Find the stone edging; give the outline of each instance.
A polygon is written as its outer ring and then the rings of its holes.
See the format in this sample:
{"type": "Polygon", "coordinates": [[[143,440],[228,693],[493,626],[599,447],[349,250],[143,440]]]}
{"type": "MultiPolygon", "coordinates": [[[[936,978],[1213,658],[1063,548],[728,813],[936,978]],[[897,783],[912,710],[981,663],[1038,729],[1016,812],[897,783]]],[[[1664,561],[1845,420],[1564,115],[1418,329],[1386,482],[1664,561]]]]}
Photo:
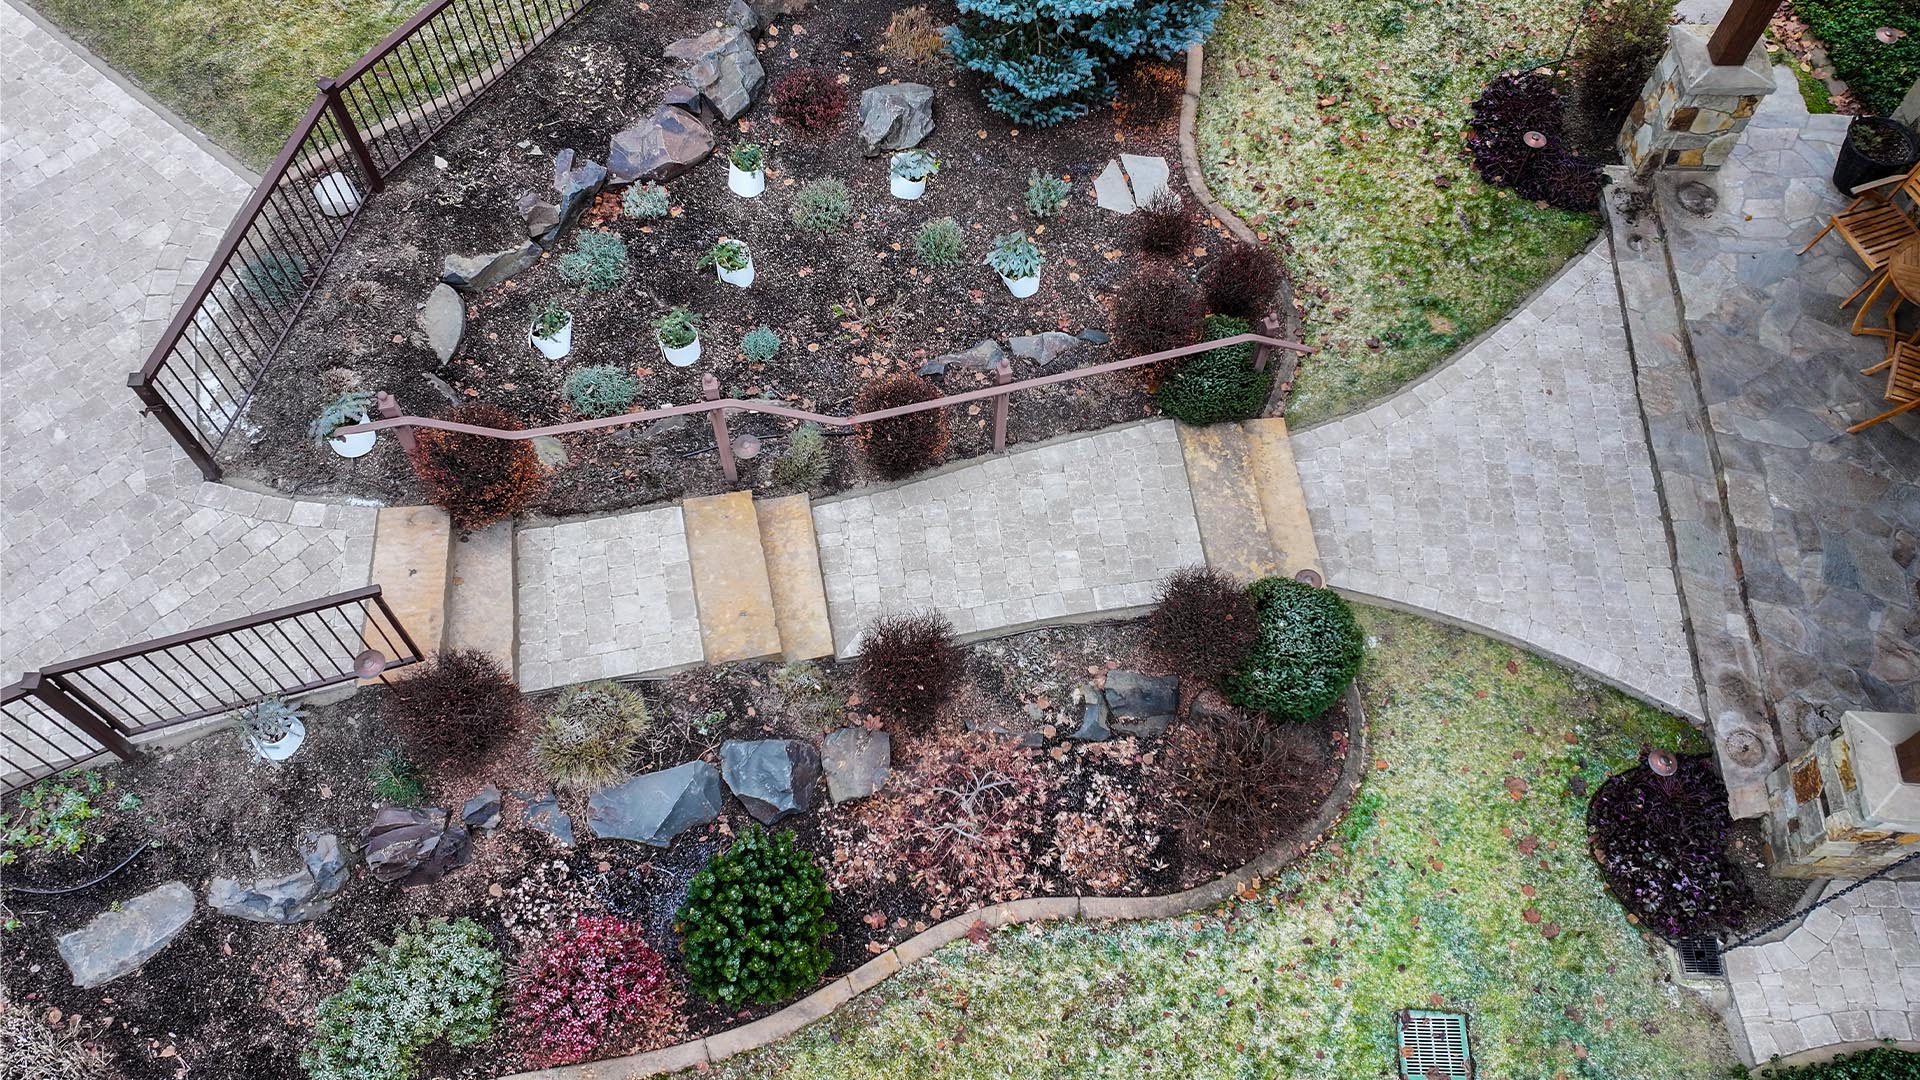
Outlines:
{"type": "Polygon", "coordinates": [[[1217,201],[1210,192],[1200,165],[1196,138],[1197,114],[1204,68],[1204,48],[1197,42],[1186,51],[1185,82],[1179,124],[1179,139],[1183,170],[1187,185],[1194,196],[1235,238],[1244,242],[1257,243],[1259,239],[1255,231],[1240,218],[1217,201]]]}
{"type": "Polygon", "coordinates": [[[1142,897],[1038,897],[990,905],[955,916],[891,948],[860,967],[767,1017],[703,1038],[641,1054],[502,1076],[499,1080],[634,1080],[707,1065],[773,1044],[826,1017],[902,969],[966,935],[977,924],[998,928],[1023,923],[1061,920],[1108,921],[1167,918],[1199,911],[1225,902],[1255,880],[1270,875],[1316,849],[1347,810],[1360,783],[1366,760],[1366,723],[1356,683],[1347,689],[1348,743],[1341,774],[1313,819],[1290,836],[1232,873],[1181,893],[1142,897]]]}

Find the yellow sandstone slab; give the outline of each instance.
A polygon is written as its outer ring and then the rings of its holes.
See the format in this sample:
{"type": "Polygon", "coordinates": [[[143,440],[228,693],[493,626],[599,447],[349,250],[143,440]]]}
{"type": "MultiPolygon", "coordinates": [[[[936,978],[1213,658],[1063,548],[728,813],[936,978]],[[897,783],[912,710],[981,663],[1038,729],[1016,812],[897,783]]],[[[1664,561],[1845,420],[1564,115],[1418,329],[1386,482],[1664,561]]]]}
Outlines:
{"type": "MultiPolygon", "coordinates": [[[[385,507],[377,514],[370,581],[382,587],[382,595],[399,622],[422,652],[429,654],[442,648],[446,624],[451,528],[447,513],[433,506],[385,507]]],[[[391,659],[402,645],[389,643],[370,626],[362,633],[369,646],[381,650],[391,659]]]]}
{"type": "Polygon", "coordinates": [[[1252,456],[1246,432],[1237,424],[1225,423],[1199,428],[1180,423],[1177,429],[1193,498],[1206,564],[1213,569],[1245,582],[1284,573],[1284,565],[1269,535],[1252,469],[1252,456]]]}
{"type": "Polygon", "coordinates": [[[1243,426],[1247,434],[1253,474],[1269,536],[1287,575],[1291,576],[1303,569],[1311,569],[1324,575],[1311,522],[1291,447],[1290,434],[1283,418],[1261,418],[1245,422],[1243,426]]]}
{"type": "Polygon", "coordinates": [[[815,530],[808,496],[801,494],[759,501],[755,505],[761,542],[771,587],[782,657],[791,661],[833,655],[834,649],[815,530]]]}
{"type": "Polygon", "coordinates": [[[517,632],[515,603],[514,522],[507,519],[450,543],[448,604],[445,640],[448,649],[477,649],[491,654],[510,674],[515,673],[517,632]]]}
{"type": "Polygon", "coordinates": [[[781,654],[781,644],[767,564],[761,546],[760,527],[750,491],[684,500],[682,507],[705,658],[708,664],[772,657],[781,654]]]}

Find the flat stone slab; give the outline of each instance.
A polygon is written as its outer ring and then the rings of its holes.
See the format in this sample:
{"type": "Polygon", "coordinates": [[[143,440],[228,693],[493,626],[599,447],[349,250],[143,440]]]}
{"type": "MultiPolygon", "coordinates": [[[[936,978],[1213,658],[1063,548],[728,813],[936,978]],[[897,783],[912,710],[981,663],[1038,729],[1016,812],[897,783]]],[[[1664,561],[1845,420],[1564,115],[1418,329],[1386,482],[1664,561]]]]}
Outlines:
{"type": "Polygon", "coordinates": [[[755,505],[750,490],[686,500],[682,504],[705,662],[715,664],[777,656],[783,650],[755,505]]]}
{"type": "Polygon", "coordinates": [[[884,787],[890,768],[890,737],[888,733],[861,727],[844,727],[829,733],[824,739],[822,761],[831,801],[836,804],[853,799],[869,797],[884,787]]]}
{"type": "Polygon", "coordinates": [[[143,964],[167,947],[190,922],[197,908],[194,892],[185,882],[173,880],[117,907],[101,913],[80,929],[61,936],[56,946],[72,973],[74,985],[83,988],[96,987],[138,970],[143,964]]]}
{"type": "Polygon", "coordinates": [[[1247,434],[1238,424],[1227,423],[1198,428],[1180,423],[1177,431],[1191,487],[1207,566],[1245,583],[1282,573],[1285,568],[1269,534],[1253,472],[1252,455],[1247,434]]]}
{"type": "Polygon", "coordinates": [[[1016,336],[1009,340],[1008,346],[1016,356],[1034,360],[1044,366],[1049,365],[1056,359],[1078,347],[1082,342],[1080,338],[1057,331],[1047,331],[1037,335],[1016,336]]]}
{"type": "Polygon", "coordinates": [[[560,808],[556,797],[551,794],[527,799],[522,818],[530,827],[554,837],[562,846],[571,847],[576,841],[571,817],[560,808]]]}
{"type": "Polygon", "coordinates": [[[1130,183],[1133,201],[1138,206],[1147,206],[1162,192],[1169,190],[1170,170],[1164,157],[1122,154],[1120,160],[1130,183]]]}
{"type": "Polygon", "coordinates": [[[1137,206],[1119,162],[1110,160],[1094,182],[1097,205],[1105,209],[1124,215],[1133,213],[1137,206]]]}
{"type": "MultiPolygon", "coordinates": [[[[376,520],[371,580],[382,585],[384,599],[420,649],[430,653],[442,647],[446,620],[448,569],[452,528],[446,512],[434,506],[382,507],[376,520]]],[[[362,634],[370,648],[392,649],[380,632],[369,625],[362,634]]]]}
{"type": "Polygon", "coordinates": [[[588,827],[596,837],[632,840],[661,848],[668,847],[677,836],[688,829],[707,824],[717,817],[722,804],[721,773],[709,763],[696,760],[665,770],[645,774],[624,783],[594,793],[589,800],[588,827]]]}
{"type": "Polygon", "coordinates": [[[1285,420],[1275,417],[1249,420],[1241,425],[1247,437],[1251,468],[1269,538],[1280,560],[1281,572],[1290,577],[1305,568],[1321,572],[1320,559],[1304,492],[1293,456],[1291,440],[1285,420]]]}
{"type": "Polygon", "coordinates": [[[508,519],[451,541],[449,551],[445,644],[448,649],[476,649],[491,655],[510,674],[516,671],[515,554],[515,523],[508,519]]]}
{"type": "Polygon", "coordinates": [[[418,315],[418,320],[439,362],[444,365],[452,358],[464,334],[465,324],[464,303],[459,293],[450,285],[440,282],[435,285],[418,315]]]}
{"type": "Polygon", "coordinates": [[[755,509],[773,602],[782,657],[790,661],[811,659],[832,655],[833,643],[815,530],[808,496],[801,494],[757,501],[755,509]]]}

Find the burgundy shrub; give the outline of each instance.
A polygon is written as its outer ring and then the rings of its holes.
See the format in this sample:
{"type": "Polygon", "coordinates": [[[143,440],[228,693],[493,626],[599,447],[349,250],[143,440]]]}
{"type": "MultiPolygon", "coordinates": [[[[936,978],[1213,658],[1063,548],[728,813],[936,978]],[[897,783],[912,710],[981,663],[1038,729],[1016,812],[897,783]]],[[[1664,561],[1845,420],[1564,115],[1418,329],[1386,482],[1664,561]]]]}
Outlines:
{"type": "Polygon", "coordinates": [[[775,116],[786,125],[804,133],[818,133],[835,127],[846,112],[850,99],[846,87],[840,84],[835,73],[818,67],[800,67],[774,80],[770,96],[775,116]]]}
{"type": "Polygon", "coordinates": [[[542,1068],[577,1062],[608,1053],[634,1053],[672,1044],[684,1033],[683,996],[659,954],[644,941],[640,927],[613,917],[585,916],[535,950],[520,968],[513,990],[511,1016],[530,1063],[542,1068]]]}
{"type": "Polygon", "coordinates": [[[1645,763],[1609,778],[1594,795],[1587,810],[1592,853],[1616,899],[1648,929],[1665,937],[1707,936],[1738,927],[1754,900],[1748,885],[1725,853],[1731,826],[1727,792],[1708,755],[1680,755],[1674,776],[1661,778],[1645,763]]]}

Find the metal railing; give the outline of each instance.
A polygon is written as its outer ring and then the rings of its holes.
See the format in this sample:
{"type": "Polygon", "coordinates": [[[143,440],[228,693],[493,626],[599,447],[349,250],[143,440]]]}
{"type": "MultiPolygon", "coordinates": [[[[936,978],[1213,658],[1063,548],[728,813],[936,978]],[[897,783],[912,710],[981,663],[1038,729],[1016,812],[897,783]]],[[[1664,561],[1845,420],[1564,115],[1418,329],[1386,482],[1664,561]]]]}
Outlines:
{"type": "MultiPolygon", "coordinates": [[[[720,397],[719,382],[711,373],[704,375],[702,402],[541,427],[505,430],[406,414],[390,394],[378,394],[379,420],[338,428],[335,435],[394,429],[404,448],[413,449],[416,429],[424,428],[513,441],[619,427],[677,416],[708,414],[723,474],[730,483],[738,479],[737,464],[728,431],[727,411],[736,409],[832,427],[846,427],[990,399],[994,402],[993,449],[996,454],[1005,450],[1010,401],[1015,392],[1087,378],[1243,344],[1255,344],[1254,370],[1266,370],[1274,351],[1284,351],[1290,358],[1316,351],[1310,346],[1277,338],[1278,320],[1270,315],[1260,322],[1261,333],[1245,333],[1116,361],[1048,374],[1015,382],[1008,362],[1002,357],[995,370],[995,385],[896,407],[845,416],[828,415],[762,401],[720,397]]],[[[1278,374],[1278,382],[1290,381],[1293,369],[1289,366],[1278,374]]]]}
{"type": "Polygon", "coordinates": [[[313,102],[230,226],[185,302],[129,386],[209,481],[221,477],[216,455],[231,433],[240,428],[257,387],[276,360],[366,202],[402,164],[463,112],[481,93],[585,8],[592,0],[433,0],[336,79],[321,79],[313,102]]]}
{"type": "Polygon", "coordinates": [[[362,588],[56,664],[27,674],[0,692],[0,795],[108,753],[127,761],[139,757],[134,738],[236,710],[268,697],[290,697],[361,678],[366,672],[355,665],[371,650],[379,651],[382,672],[421,662],[422,654],[375,584],[362,588]]]}

